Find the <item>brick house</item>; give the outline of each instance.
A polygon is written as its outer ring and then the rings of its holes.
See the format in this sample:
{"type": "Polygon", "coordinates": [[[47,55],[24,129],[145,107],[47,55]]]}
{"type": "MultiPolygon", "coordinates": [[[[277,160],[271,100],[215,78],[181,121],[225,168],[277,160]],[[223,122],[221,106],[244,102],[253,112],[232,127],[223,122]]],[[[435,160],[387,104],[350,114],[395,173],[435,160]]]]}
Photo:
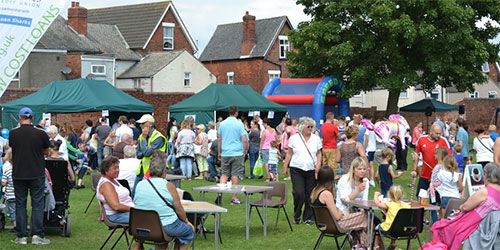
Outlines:
{"type": "Polygon", "coordinates": [[[286,52],[292,48],[286,35],[286,31],[293,29],[289,19],[285,16],[256,20],[256,17],[251,15],[247,11],[243,18],[243,22],[218,25],[213,35],[200,57],[200,61],[213,73],[217,76],[217,83],[238,84],[248,84],[256,91],[260,93],[268,82],[272,79],[280,77],[288,77],[286,52]]]}

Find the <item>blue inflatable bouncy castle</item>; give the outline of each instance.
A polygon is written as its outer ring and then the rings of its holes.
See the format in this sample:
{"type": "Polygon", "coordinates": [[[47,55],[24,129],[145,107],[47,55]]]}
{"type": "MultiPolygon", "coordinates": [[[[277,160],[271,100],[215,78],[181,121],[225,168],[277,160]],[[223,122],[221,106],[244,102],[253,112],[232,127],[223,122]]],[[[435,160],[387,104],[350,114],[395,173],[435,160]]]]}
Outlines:
{"type": "Polygon", "coordinates": [[[324,120],[325,113],[332,112],[337,116],[349,116],[350,109],[348,99],[336,97],[336,93],[341,93],[344,88],[344,84],[338,79],[334,77],[326,77],[324,78],[276,78],[267,83],[262,93],[263,96],[274,102],[287,106],[289,115],[293,119],[299,118],[303,116],[310,116],[316,121],[316,125],[319,129],[324,120]]]}

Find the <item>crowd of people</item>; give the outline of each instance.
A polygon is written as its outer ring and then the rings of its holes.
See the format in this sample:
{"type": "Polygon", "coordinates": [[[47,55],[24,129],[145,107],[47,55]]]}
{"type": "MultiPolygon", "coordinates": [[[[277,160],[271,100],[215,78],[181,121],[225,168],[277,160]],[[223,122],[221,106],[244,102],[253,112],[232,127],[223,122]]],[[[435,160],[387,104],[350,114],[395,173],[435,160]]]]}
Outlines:
{"type": "MultiPolygon", "coordinates": [[[[32,126],[33,112],[27,107],[19,112],[20,126],[11,131],[5,155],[2,182],[7,188],[5,196],[17,236],[15,243],[27,244],[27,224],[26,201],[29,189],[32,199],[32,244],[50,244],[44,236],[41,216],[43,212],[42,200],[35,198],[42,192],[46,174],[43,168],[44,159],[68,161],[68,184],[77,189],[85,188],[84,178],[89,169],[99,170],[102,175],[97,187],[97,198],[103,205],[105,215],[115,223],[129,223],[130,207],[157,209],[167,234],[178,237],[180,249],[185,249],[192,240],[194,227],[187,219],[174,186],[165,180],[166,172],[182,175],[188,180],[199,179],[237,185],[244,179],[260,179],[264,182],[291,180],[295,223],[310,225],[314,222],[312,206],[326,206],[342,231],[353,230],[358,243],[369,245],[368,228],[389,229],[399,209],[408,207],[401,186],[393,184],[393,179],[402,177],[407,169],[406,156],[408,151],[412,152],[413,163],[410,175],[419,178],[415,188],[417,198],[421,189],[430,195],[430,203],[441,207],[440,213],[432,212],[433,246],[443,244],[451,249],[456,249],[491,210],[500,210],[500,141],[494,125],[486,126],[475,124],[475,137],[469,150],[469,124],[462,118],[443,122],[438,116],[428,130],[424,131],[422,122],[418,122],[407,132],[412,134],[412,141],[398,141],[396,148],[388,147],[377,139],[375,132],[363,126],[360,120],[365,119],[376,122],[371,116],[357,114],[352,117],[336,117],[329,111],[325,116],[325,122],[318,127],[314,120],[308,117],[293,120],[285,116],[276,128],[270,119],[256,116],[247,124],[245,117],[241,117],[236,106],[228,108],[228,118],[197,125],[189,116],[181,121],[170,118],[165,135],[155,128],[155,118],[145,114],[137,121],[120,115],[116,124],[111,125],[105,116],[94,122],[87,120],[79,137],[71,124],[45,126],[44,120],[37,126],[32,126]],[[438,219],[448,217],[444,212],[449,199],[465,197],[463,179],[464,166],[476,162],[483,166],[486,187],[471,195],[461,208],[460,215],[450,222],[438,219]],[[373,198],[378,207],[385,211],[385,222],[375,216],[373,228],[369,223],[367,211],[355,210],[346,203],[352,200],[369,200],[369,188],[377,189],[373,198]],[[264,173],[254,174],[254,168],[259,161],[263,163],[264,173]],[[465,222],[469,228],[458,235],[456,229],[465,222]],[[245,173],[245,161],[249,159],[249,173],[245,173]],[[120,184],[119,179],[126,180],[130,189],[120,184]],[[281,161],[283,165],[281,174],[278,166],[281,161]]],[[[232,194],[231,205],[242,203],[236,194],[232,194]]],[[[216,202],[221,203],[220,193],[216,202]]],[[[140,249],[138,242],[134,248],[140,249]]]]}

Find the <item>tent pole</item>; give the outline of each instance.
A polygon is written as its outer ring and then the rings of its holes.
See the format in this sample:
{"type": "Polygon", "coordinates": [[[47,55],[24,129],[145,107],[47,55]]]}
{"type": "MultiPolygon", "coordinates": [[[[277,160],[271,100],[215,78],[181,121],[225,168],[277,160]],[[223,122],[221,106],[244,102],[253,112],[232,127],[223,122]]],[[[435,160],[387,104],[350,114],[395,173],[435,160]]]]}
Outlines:
{"type": "Polygon", "coordinates": [[[215,129],[217,130],[218,129],[217,126],[216,112],[216,110],[214,110],[214,117],[215,129]]]}

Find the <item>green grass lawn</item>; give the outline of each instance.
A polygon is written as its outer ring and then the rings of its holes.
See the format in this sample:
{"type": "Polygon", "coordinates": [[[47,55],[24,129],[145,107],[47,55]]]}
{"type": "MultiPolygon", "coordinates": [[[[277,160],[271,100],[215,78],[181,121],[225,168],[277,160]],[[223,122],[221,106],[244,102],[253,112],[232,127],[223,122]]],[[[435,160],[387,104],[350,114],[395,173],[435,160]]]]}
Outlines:
{"type": "MultiPolygon", "coordinates": [[[[274,225],[277,209],[268,209],[268,236],[264,238],[262,225],[254,210],[251,220],[250,229],[250,241],[245,240],[245,205],[230,205],[230,195],[224,195],[222,206],[228,209],[227,213],[222,214],[221,226],[223,243],[218,249],[312,249],[319,235],[318,231],[315,226],[299,225],[292,224],[294,231],[290,231],[283,212],[280,213],[280,220],[278,224],[278,233],[274,235],[274,225]]],[[[110,232],[104,224],[97,221],[99,210],[95,200],[86,214],[83,213],[85,208],[93,194],[90,188],[90,176],[86,175],[85,182],[87,188],[78,190],[72,190],[70,198],[70,210],[73,220],[71,238],[61,237],[61,230],[46,230],[46,237],[51,240],[51,244],[46,246],[35,246],[31,245],[23,246],[12,243],[16,236],[6,231],[0,233],[0,249],[98,249],[110,232]]],[[[405,198],[410,198],[410,188],[406,185],[411,183],[411,157],[408,156],[410,166],[401,179],[395,179],[394,183],[402,186],[405,192],[405,198]]],[[[196,200],[200,193],[191,191],[193,187],[214,184],[203,180],[185,181],[181,183],[183,189],[191,192],[196,200]]],[[[214,243],[213,234],[209,234],[206,240],[201,237],[196,239],[196,249],[213,249],[214,243]]],[[[293,220],[293,202],[291,181],[288,181],[288,203],[286,207],[289,216],[293,220]]],[[[335,241],[331,238],[325,237],[319,249],[335,249],[335,241]]],[[[264,180],[245,180],[240,184],[251,185],[265,185],[264,180]]],[[[216,195],[208,192],[205,199],[209,202],[214,202],[216,195]]],[[[210,216],[206,224],[209,229],[213,229],[213,216],[210,216]]],[[[126,249],[125,240],[121,240],[116,249],[126,249]]],[[[406,241],[399,241],[397,246],[406,250],[406,241]]],[[[377,187],[370,189],[370,199],[373,199],[373,192],[381,190],[377,187]]],[[[255,194],[251,200],[256,200],[260,198],[260,194],[255,194]]],[[[418,243],[414,241],[411,249],[417,249],[418,243]]],[[[112,246],[108,243],[107,250],[112,246]]],[[[247,163],[247,176],[248,174],[248,161],[247,163]]],[[[115,234],[114,239],[119,236],[115,234]]],[[[280,176],[281,181],[284,176],[280,176]]],[[[424,239],[423,234],[420,239],[424,239]]]]}

